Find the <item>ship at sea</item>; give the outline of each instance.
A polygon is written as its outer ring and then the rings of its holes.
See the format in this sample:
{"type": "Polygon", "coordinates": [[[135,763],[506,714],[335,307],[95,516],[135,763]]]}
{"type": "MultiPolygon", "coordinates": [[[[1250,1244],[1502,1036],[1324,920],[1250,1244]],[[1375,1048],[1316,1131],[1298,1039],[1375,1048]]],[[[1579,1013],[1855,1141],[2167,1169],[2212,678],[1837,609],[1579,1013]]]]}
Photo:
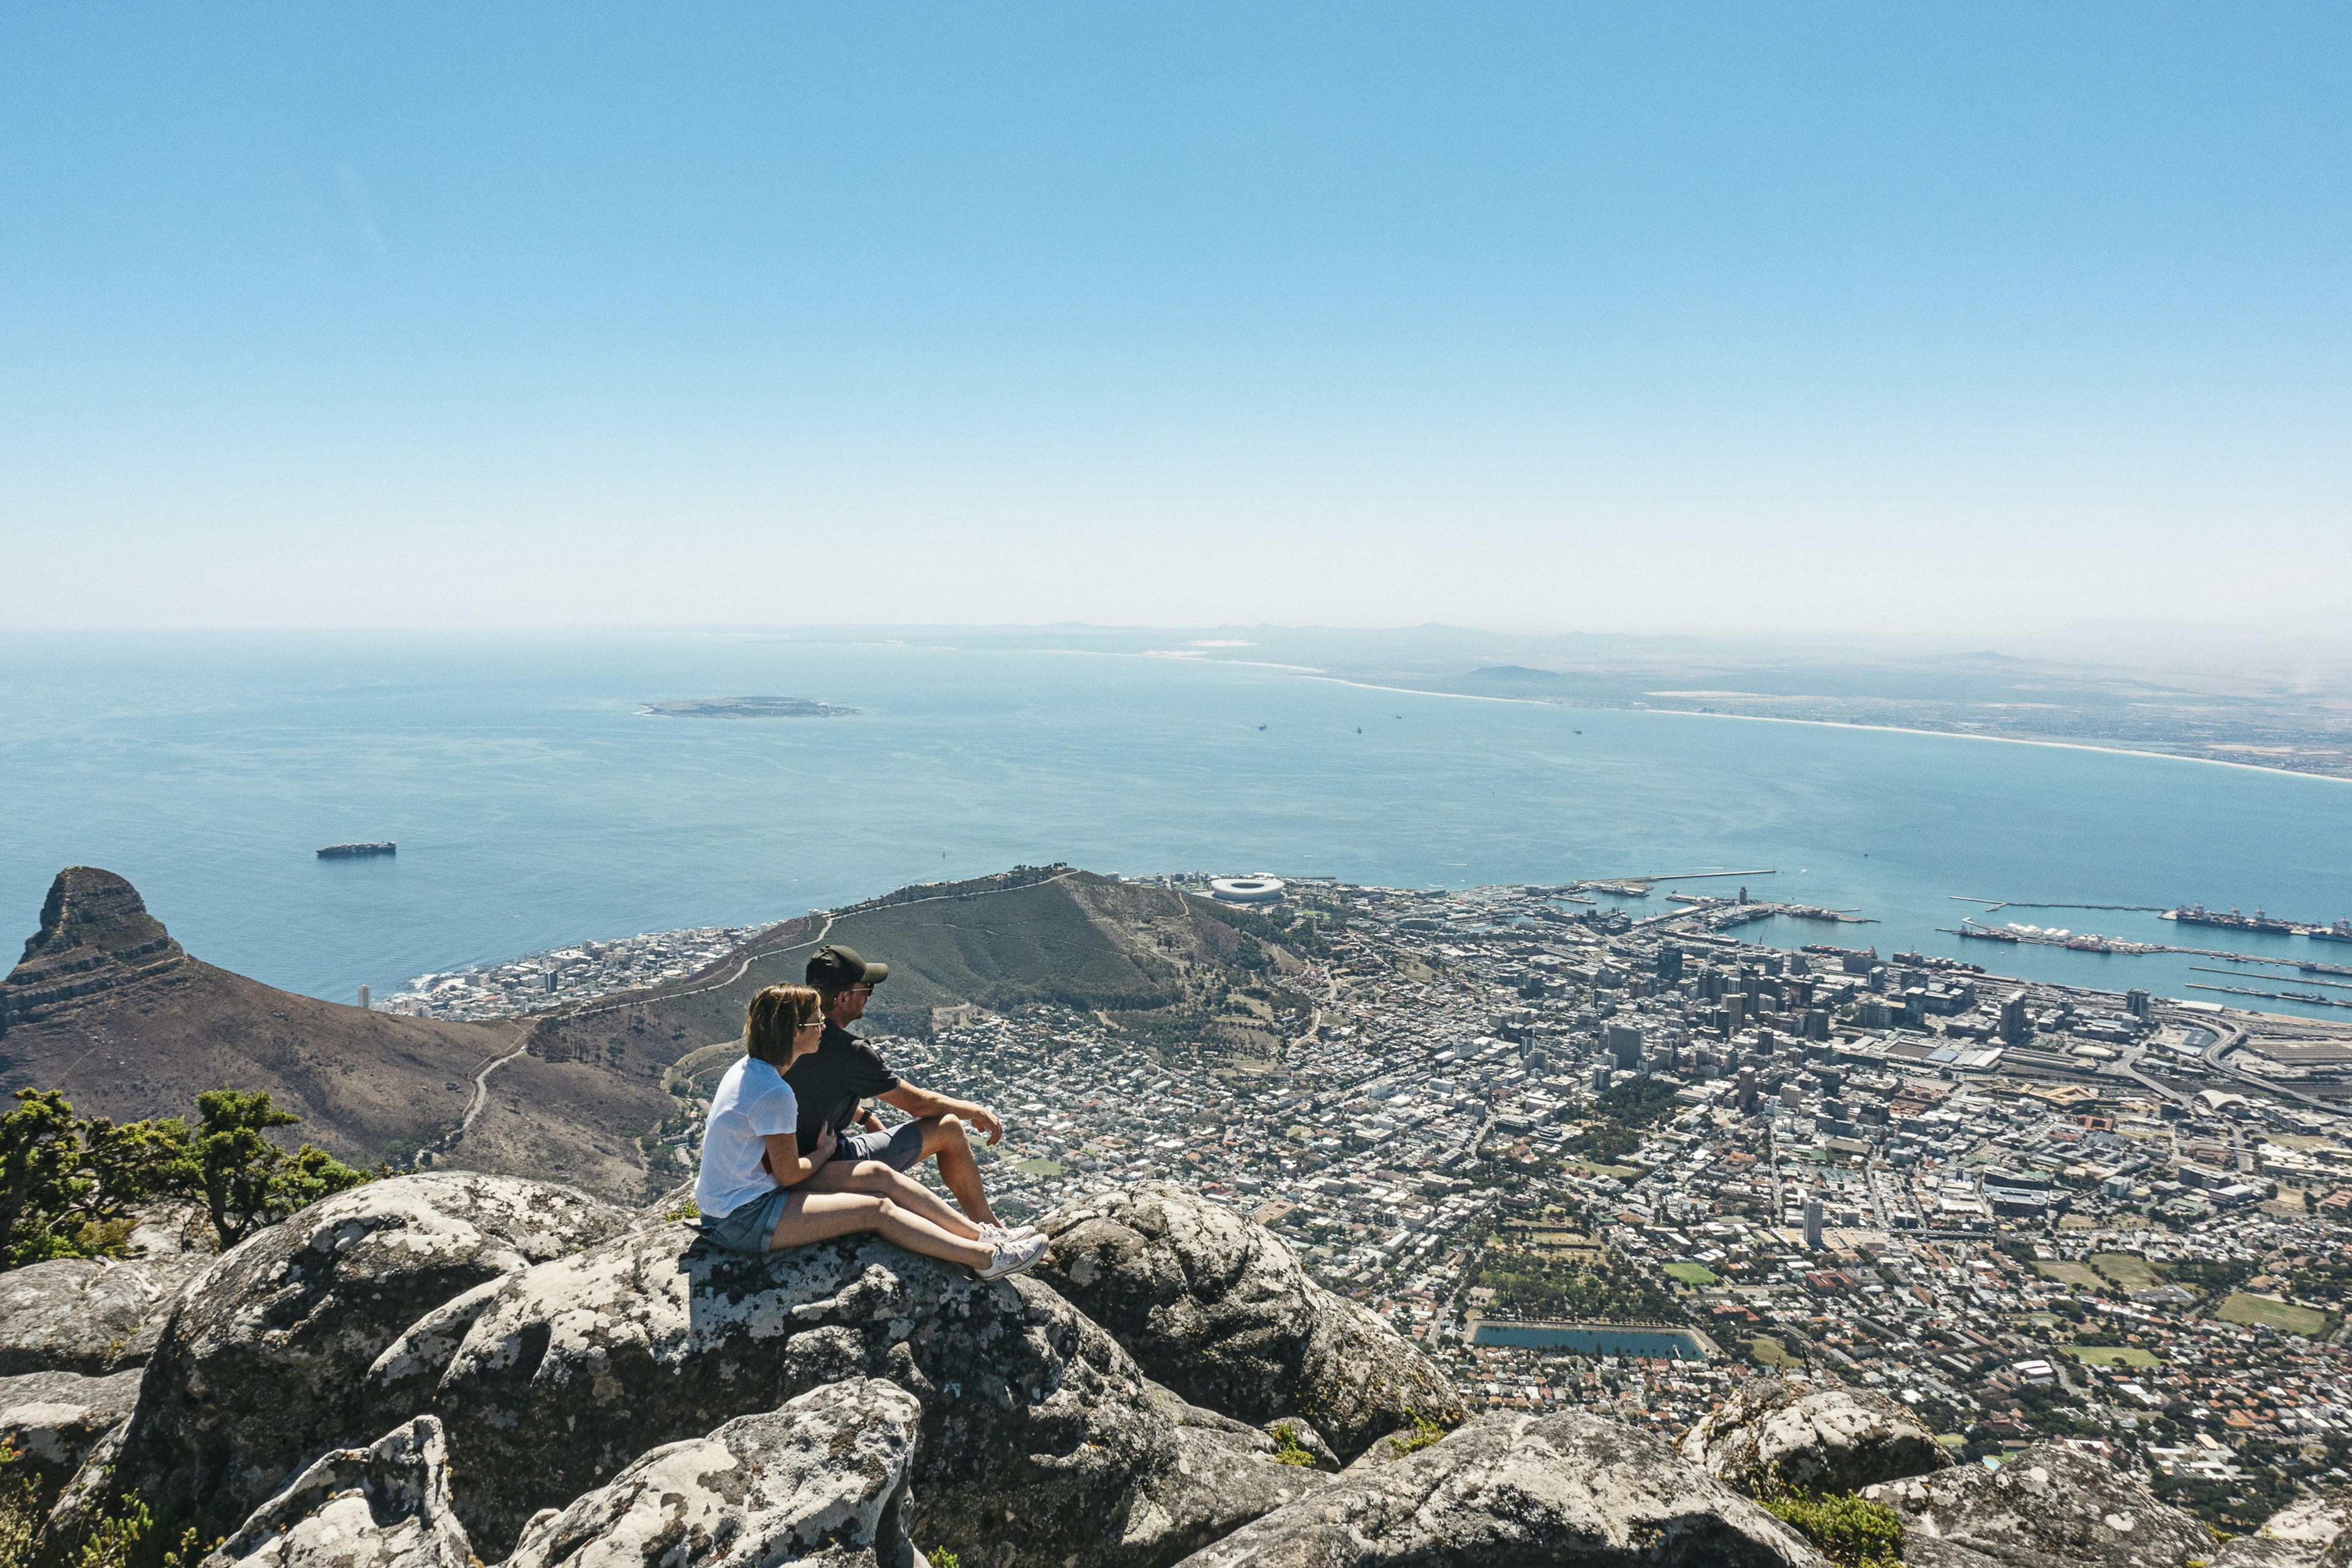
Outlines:
{"type": "Polygon", "coordinates": [[[2330,927],[2313,926],[2306,929],[2304,934],[2312,939],[2316,940],[2352,943],[2352,919],[2340,919],[2330,927]]]}
{"type": "Polygon", "coordinates": [[[2208,910],[2199,903],[2165,912],[2160,918],[2170,919],[2179,923],[2271,934],[2292,935],[2297,928],[2284,921],[2272,919],[2259,907],[2252,916],[2242,915],[2234,906],[2226,914],[2208,910]]]}
{"type": "Polygon", "coordinates": [[[315,853],[319,858],[352,858],[396,855],[396,846],[393,841],[338,844],[319,848],[315,853]]]}

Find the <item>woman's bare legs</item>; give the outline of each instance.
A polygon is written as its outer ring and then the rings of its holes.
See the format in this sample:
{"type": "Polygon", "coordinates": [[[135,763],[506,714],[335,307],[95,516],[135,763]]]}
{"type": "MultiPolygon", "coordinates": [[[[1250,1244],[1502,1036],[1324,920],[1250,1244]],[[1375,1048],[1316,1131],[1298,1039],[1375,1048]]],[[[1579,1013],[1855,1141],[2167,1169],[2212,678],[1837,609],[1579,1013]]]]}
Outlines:
{"type": "Polygon", "coordinates": [[[909,1213],[956,1237],[970,1238],[979,1237],[978,1226],[923,1184],[878,1160],[835,1160],[820,1167],[800,1184],[804,1191],[827,1193],[854,1192],[887,1196],[909,1213]]]}
{"type": "Polygon", "coordinates": [[[871,1231],[910,1251],[979,1269],[985,1269],[995,1258],[992,1247],[954,1235],[900,1207],[891,1197],[865,1193],[795,1191],[769,1240],[772,1252],[840,1236],[871,1231]]]}

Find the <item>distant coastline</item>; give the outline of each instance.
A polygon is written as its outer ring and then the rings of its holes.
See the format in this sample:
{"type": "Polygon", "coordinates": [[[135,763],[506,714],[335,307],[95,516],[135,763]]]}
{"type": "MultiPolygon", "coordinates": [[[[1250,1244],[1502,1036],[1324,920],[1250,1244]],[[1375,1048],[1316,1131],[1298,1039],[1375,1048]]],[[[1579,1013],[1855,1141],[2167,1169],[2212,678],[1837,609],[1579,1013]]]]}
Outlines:
{"type": "Polygon", "coordinates": [[[1369,689],[1400,694],[1568,709],[1572,710],[1640,713],[1832,728],[2062,749],[2151,758],[2256,772],[2269,775],[2310,779],[2339,784],[2352,784],[2352,779],[2337,774],[2139,748],[2009,735],[1771,715],[1744,714],[1654,706],[1585,705],[1551,698],[1499,695],[1381,684],[1325,674],[1308,678],[1369,689]]]}

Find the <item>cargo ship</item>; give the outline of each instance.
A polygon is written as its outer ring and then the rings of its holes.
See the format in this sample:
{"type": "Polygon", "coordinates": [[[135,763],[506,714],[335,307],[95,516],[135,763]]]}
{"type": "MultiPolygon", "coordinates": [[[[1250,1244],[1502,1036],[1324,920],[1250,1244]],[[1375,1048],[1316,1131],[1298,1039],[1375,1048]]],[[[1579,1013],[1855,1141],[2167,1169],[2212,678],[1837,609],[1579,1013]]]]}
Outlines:
{"type": "Polygon", "coordinates": [[[351,858],[396,855],[396,846],[393,841],[366,843],[348,843],[324,847],[315,851],[318,858],[351,858]]]}
{"type": "Polygon", "coordinates": [[[2287,921],[2270,918],[2259,907],[2252,916],[2243,915],[2233,906],[2227,914],[2208,910],[2200,903],[2166,911],[2159,918],[2170,919],[2179,923],[2271,934],[2290,935],[2297,929],[2287,921]]]}
{"type": "Polygon", "coordinates": [[[2352,919],[2340,919],[2331,927],[2314,926],[2306,929],[2304,934],[2312,939],[2316,940],[2352,943],[2352,919]]]}

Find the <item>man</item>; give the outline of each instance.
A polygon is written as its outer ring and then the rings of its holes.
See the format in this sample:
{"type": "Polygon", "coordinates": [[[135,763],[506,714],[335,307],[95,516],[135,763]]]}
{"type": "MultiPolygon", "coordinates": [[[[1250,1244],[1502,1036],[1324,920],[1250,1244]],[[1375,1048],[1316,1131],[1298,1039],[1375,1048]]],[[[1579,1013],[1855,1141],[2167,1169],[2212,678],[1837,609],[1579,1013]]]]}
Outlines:
{"type": "MultiPolygon", "coordinates": [[[[818,1049],[799,1059],[783,1077],[799,1100],[798,1144],[804,1156],[816,1147],[828,1126],[839,1140],[833,1154],[804,1184],[813,1191],[864,1190],[872,1185],[875,1162],[904,1175],[928,1158],[936,1159],[941,1179],[984,1239],[1034,1235],[1034,1226],[1001,1226],[986,1200],[978,1163],[966,1134],[967,1126],[982,1131],[992,1147],[1003,1138],[1003,1125],[989,1107],[940,1095],[907,1082],[891,1070],[872,1046],[846,1027],[862,1017],[876,986],[887,978],[887,963],[867,962],[850,947],[825,945],[807,963],[804,979],[822,999],[825,1026],[818,1049]],[[860,1107],[867,1097],[877,1098],[915,1119],[893,1131],[860,1107]]],[[[927,1203],[950,1215],[927,1188],[910,1179],[892,1185],[894,1194],[922,1213],[927,1203]]]]}

